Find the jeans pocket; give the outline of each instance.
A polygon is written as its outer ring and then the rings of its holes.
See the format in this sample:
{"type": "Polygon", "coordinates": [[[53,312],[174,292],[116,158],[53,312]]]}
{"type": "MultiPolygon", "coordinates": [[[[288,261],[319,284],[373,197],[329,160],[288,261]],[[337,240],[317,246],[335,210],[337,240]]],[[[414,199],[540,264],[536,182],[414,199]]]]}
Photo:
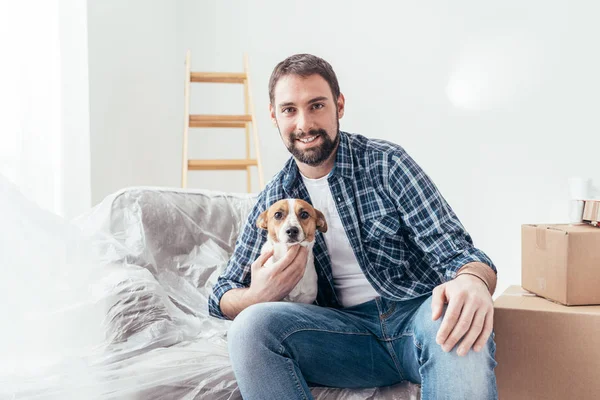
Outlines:
{"type": "Polygon", "coordinates": [[[381,299],[381,310],[380,319],[386,319],[392,315],[396,309],[396,306],[397,302],[392,300],[388,300],[383,298],[379,298],[381,299]]]}

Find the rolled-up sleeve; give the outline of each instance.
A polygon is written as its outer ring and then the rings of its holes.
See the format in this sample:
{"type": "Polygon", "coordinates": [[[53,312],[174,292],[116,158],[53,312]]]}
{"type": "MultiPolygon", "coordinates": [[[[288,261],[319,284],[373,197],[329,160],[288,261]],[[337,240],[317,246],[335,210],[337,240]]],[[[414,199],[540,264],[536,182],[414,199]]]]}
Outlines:
{"type": "Polygon", "coordinates": [[[230,319],[223,314],[220,306],[220,302],[224,294],[231,289],[246,288],[250,287],[251,275],[251,265],[259,255],[262,244],[266,239],[266,236],[261,229],[256,226],[256,221],[261,212],[265,210],[265,197],[263,192],[259,197],[256,204],[249,214],[241,235],[238,236],[233,254],[229,260],[225,270],[219,278],[214,286],[208,300],[209,314],[214,317],[222,319],[230,319]]]}
{"type": "Polygon", "coordinates": [[[444,275],[445,281],[453,280],[462,266],[472,262],[480,262],[487,265],[497,274],[497,270],[491,259],[482,251],[474,246],[472,239],[448,204],[432,181],[421,168],[404,150],[400,149],[389,156],[388,186],[391,195],[400,214],[403,226],[407,231],[409,238],[423,253],[426,261],[431,268],[444,275]]]}

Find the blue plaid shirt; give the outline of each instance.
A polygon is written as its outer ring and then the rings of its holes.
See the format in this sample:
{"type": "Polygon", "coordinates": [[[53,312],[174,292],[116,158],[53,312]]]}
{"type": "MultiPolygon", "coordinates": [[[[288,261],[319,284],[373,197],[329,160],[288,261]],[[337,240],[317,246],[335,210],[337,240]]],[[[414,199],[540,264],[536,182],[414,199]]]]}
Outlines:
{"type": "MultiPolygon", "coordinates": [[[[358,262],[368,281],[381,296],[393,300],[404,300],[431,293],[435,287],[454,278],[461,267],[470,262],[482,262],[498,272],[486,254],[473,246],[473,241],[451,208],[431,180],[401,146],[382,140],[370,139],[360,135],[341,132],[334,169],[327,179],[340,217],[358,262]]],[[[267,185],[259,195],[255,206],[249,216],[224,273],[220,276],[209,299],[209,311],[211,316],[226,319],[219,306],[222,297],[229,289],[249,287],[251,279],[251,265],[259,255],[262,245],[266,240],[266,231],[259,229],[255,223],[260,213],[277,201],[286,198],[300,198],[312,203],[294,159],[290,158],[283,168],[267,185]]],[[[319,288],[316,303],[322,306],[342,308],[334,288],[330,261],[323,235],[318,232],[313,250],[319,288]]]]}

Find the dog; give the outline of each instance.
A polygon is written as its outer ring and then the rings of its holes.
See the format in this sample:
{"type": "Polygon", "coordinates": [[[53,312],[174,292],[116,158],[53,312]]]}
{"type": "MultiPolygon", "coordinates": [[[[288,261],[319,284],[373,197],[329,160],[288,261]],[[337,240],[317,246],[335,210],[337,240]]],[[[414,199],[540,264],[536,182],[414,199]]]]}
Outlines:
{"type": "Polygon", "coordinates": [[[259,216],[256,223],[258,227],[268,231],[268,237],[261,250],[261,254],[273,249],[274,253],[265,264],[266,267],[284,257],[289,247],[295,245],[305,246],[308,250],[308,256],[304,274],[299,282],[282,301],[287,301],[311,304],[316,300],[318,288],[318,279],[314,264],[313,248],[315,240],[316,230],[325,233],[327,229],[327,224],[323,213],[313,207],[306,201],[299,199],[285,199],[276,202],[259,216]]]}

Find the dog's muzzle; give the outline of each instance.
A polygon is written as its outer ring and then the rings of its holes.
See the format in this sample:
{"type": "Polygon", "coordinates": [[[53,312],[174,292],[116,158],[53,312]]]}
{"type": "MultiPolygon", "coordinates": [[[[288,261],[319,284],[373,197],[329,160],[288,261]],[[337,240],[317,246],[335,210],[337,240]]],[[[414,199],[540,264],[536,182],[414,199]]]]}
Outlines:
{"type": "Polygon", "coordinates": [[[290,240],[298,241],[299,230],[298,227],[292,226],[286,230],[286,234],[290,240]]]}

